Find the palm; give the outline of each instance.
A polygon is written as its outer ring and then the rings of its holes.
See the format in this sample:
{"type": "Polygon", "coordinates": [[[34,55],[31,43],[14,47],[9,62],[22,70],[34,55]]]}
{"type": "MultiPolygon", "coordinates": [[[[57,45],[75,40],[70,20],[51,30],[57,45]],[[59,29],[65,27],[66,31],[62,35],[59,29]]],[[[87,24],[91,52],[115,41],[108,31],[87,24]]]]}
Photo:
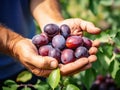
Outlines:
{"type": "Polygon", "coordinates": [[[76,35],[82,35],[83,33],[83,31],[85,31],[92,34],[96,34],[100,33],[100,29],[94,26],[94,24],[90,22],[82,20],[83,19],[76,18],[74,19],[67,19],[59,23],[61,24],[58,25],[66,24],[70,27],[71,31],[71,34],[76,35]]]}
{"type": "MultiPolygon", "coordinates": [[[[17,43],[14,48],[16,49],[14,50],[15,56],[25,67],[38,76],[48,76],[49,74],[52,70],[51,66],[50,68],[50,63],[51,61],[55,61],[57,62],[56,59],[55,59],[51,57],[52,58],[45,56],[47,57],[43,57],[39,55],[38,54],[37,48],[33,45],[30,39],[24,39],[18,42],[17,43]]],[[[57,63],[56,64],[55,68],[56,66],[57,68],[57,63]]]]}

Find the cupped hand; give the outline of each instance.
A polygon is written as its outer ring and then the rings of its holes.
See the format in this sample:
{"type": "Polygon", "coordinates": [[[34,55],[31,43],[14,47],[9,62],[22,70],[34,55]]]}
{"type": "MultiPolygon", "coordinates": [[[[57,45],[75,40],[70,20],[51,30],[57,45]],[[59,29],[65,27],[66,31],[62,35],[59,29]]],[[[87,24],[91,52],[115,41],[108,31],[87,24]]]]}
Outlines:
{"type": "Polygon", "coordinates": [[[83,35],[84,30],[85,31],[92,34],[99,34],[101,32],[100,28],[96,27],[95,26],[92,22],[90,22],[77,18],[72,18],[70,19],[66,19],[58,23],[59,26],[63,24],[67,24],[70,28],[72,36],[73,35],[83,35]]]}
{"type": "MultiPolygon", "coordinates": [[[[67,75],[72,75],[81,71],[91,68],[93,61],[94,63],[97,59],[96,54],[98,50],[99,45],[99,41],[95,40],[96,41],[92,41],[92,46],[89,50],[89,52],[90,56],[88,58],[84,57],[85,58],[80,58],[73,62],[68,64],[59,64],[60,69],[61,73],[61,74],[66,76],[67,75]]],[[[67,19],[63,21],[62,21],[58,24],[59,26],[63,24],[67,24],[70,28],[71,32],[71,35],[76,35],[83,36],[83,33],[84,31],[89,33],[92,34],[98,34],[102,31],[97,27],[94,27],[96,26],[92,23],[78,18],[70,18],[72,19],[67,19]]]]}
{"type": "Polygon", "coordinates": [[[89,50],[90,57],[89,55],[88,59],[87,57],[80,58],[73,62],[66,64],[59,64],[59,67],[62,75],[65,76],[72,75],[77,73],[88,69],[92,67],[92,63],[96,61],[97,59],[96,53],[97,53],[99,45],[99,41],[96,40],[92,42],[92,46],[89,50]]]}
{"type": "MultiPolygon", "coordinates": [[[[79,72],[87,69],[91,67],[93,62],[95,62],[97,59],[96,54],[98,50],[99,44],[99,42],[98,41],[94,41],[92,42],[92,46],[89,50],[90,56],[87,58],[80,58],[74,62],[67,64],[58,64],[57,60],[51,57],[45,56],[44,57],[39,55],[38,54],[37,48],[33,45],[31,40],[29,39],[24,38],[18,41],[17,41],[13,48],[13,56],[19,60],[26,68],[36,75],[39,76],[47,77],[51,72],[53,70],[59,66],[61,73],[64,76],[68,75],[72,75],[79,72]]],[[[80,19],[67,19],[58,24],[60,25],[62,24],[66,24],[70,27],[71,31],[71,34],[76,35],[83,35],[83,31],[85,31],[92,34],[98,34],[100,33],[100,29],[96,27],[90,22],[85,21],[80,19]]]]}
{"type": "Polygon", "coordinates": [[[33,45],[31,40],[29,39],[24,38],[24,39],[17,41],[13,48],[14,56],[16,58],[29,70],[34,74],[38,76],[40,76],[47,77],[53,69],[57,68],[58,67],[58,63],[57,60],[51,57],[46,56],[42,57],[43,56],[38,55],[38,52],[35,46],[33,45]]]}

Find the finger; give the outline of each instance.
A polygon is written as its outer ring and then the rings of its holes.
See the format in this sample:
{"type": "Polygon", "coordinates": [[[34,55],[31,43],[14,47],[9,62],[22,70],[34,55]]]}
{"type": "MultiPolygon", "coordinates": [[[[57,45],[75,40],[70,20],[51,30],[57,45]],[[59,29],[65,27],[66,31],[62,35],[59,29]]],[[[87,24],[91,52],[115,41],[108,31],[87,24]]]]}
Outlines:
{"type": "Polygon", "coordinates": [[[96,61],[97,59],[96,55],[90,55],[88,58],[90,63],[92,63],[96,61]]]}
{"type": "Polygon", "coordinates": [[[22,40],[18,43],[16,49],[17,47],[16,52],[19,54],[17,55],[16,53],[16,57],[22,62],[20,63],[25,63],[23,64],[28,63],[36,67],[40,68],[49,69],[53,69],[57,67],[58,65],[58,64],[57,60],[51,57],[46,57],[48,56],[44,57],[43,57],[39,55],[38,55],[37,51],[33,44],[31,44],[31,41],[27,39],[23,40],[22,40]],[[18,47],[20,48],[17,48],[18,47]],[[19,52],[21,53],[18,53],[19,52]]]}
{"type": "Polygon", "coordinates": [[[100,41],[96,40],[95,39],[92,43],[92,46],[95,47],[99,47],[100,45],[100,41]]]}
{"type": "Polygon", "coordinates": [[[37,68],[48,69],[52,69],[57,68],[58,64],[57,60],[51,57],[46,56],[44,57],[38,55],[35,55],[31,56],[31,58],[29,62],[27,63],[31,63],[29,64],[36,66],[37,68]]]}
{"type": "Polygon", "coordinates": [[[47,69],[41,69],[34,66],[30,64],[25,64],[25,67],[31,72],[37,76],[46,77],[50,76],[49,75],[52,71],[53,70],[47,69]]]}
{"type": "Polygon", "coordinates": [[[53,71],[49,69],[41,69],[34,66],[30,64],[27,64],[26,66],[28,69],[30,71],[37,76],[46,77],[48,77],[51,72],[53,71]]]}
{"type": "Polygon", "coordinates": [[[52,71],[53,70],[48,70],[36,68],[30,71],[37,76],[46,77],[50,76],[49,75],[52,71]]]}
{"type": "Polygon", "coordinates": [[[92,67],[92,64],[90,63],[88,64],[79,70],[82,71],[83,71],[88,69],[92,67]]]}
{"type": "Polygon", "coordinates": [[[91,47],[88,52],[89,52],[90,55],[95,55],[98,51],[99,50],[95,47],[91,47]]]}
{"type": "Polygon", "coordinates": [[[100,28],[96,27],[95,26],[93,23],[87,21],[81,20],[80,27],[81,25],[81,29],[87,31],[88,33],[95,34],[99,34],[101,32],[100,28]]]}
{"type": "Polygon", "coordinates": [[[76,30],[72,30],[74,31],[70,34],[73,35],[81,36],[83,33],[81,30],[78,29],[74,29],[76,30]]]}
{"type": "Polygon", "coordinates": [[[66,74],[65,76],[68,76],[76,74],[80,72],[88,69],[92,67],[92,64],[90,63],[81,68],[71,73],[66,74]]]}
{"type": "Polygon", "coordinates": [[[71,73],[79,69],[89,63],[88,59],[86,58],[81,58],[75,61],[64,65],[62,64],[59,65],[60,69],[62,75],[68,75],[66,74],[71,73]]]}

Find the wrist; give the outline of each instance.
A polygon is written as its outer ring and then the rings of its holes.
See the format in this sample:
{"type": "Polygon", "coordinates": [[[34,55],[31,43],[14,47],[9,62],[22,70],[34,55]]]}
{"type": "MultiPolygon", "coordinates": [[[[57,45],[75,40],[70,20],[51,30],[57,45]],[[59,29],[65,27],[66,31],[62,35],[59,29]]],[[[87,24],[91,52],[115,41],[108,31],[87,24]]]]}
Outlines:
{"type": "Polygon", "coordinates": [[[3,25],[0,24],[0,33],[1,31],[0,36],[1,36],[0,39],[0,44],[1,42],[0,47],[0,51],[5,54],[10,55],[14,54],[13,53],[13,48],[16,43],[20,40],[24,38],[20,35],[14,32],[8,28],[3,25]]]}
{"type": "Polygon", "coordinates": [[[32,0],[30,4],[30,6],[31,12],[34,18],[37,22],[38,24],[41,28],[43,31],[44,26],[49,23],[58,23],[63,20],[64,20],[63,16],[62,16],[59,4],[59,1],[57,0],[52,0],[52,2],[51,4],[51,0],[35,0],[37,1],[33,0],[32,0]]]}
{"type": "Polygon", "coordinates": [[[9,55],[14,56],[15,56],[15,49],[16,51],[15,47],[18,42],[24,39],[23,37],[17,34],[18,35],[15,35],[13,39],[12,39],[7,43],[8,51],[9,55]]]}

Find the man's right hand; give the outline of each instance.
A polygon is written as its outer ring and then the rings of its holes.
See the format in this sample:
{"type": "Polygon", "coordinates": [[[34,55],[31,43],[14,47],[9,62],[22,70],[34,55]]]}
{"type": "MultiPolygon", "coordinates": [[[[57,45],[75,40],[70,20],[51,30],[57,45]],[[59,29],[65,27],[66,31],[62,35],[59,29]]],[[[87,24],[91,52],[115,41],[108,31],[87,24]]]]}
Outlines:
{"type": "Polygon", "coordinates": [[[23,39],[19,41],[17,41],[13,48],[14,57],[18,59],[26,68],[36,75],[39,76],[47,77],[53,69],[57,68],[58,67],[58,63],[57,60],[51,57],[45,56],[44,57],[39,55],[38,56],[38,52],[35,46],[33,45],[31,40],[29,39],[25,39],[27,38],[23,39]]]}

